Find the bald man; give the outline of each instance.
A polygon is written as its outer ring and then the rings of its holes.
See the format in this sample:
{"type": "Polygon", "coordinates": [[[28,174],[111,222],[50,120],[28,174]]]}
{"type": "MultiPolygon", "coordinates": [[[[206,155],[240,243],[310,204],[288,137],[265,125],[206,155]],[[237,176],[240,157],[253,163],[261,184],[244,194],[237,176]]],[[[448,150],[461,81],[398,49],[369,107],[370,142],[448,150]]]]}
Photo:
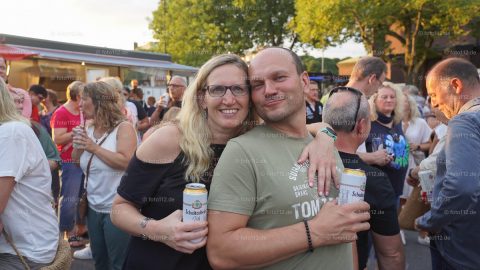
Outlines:
{"type": "Polygon", "coordinates": [[[480,81],[476,67],[468,61],[460,58],[450,58],[440,62],[429,72],[426,80],[427,90],[431,98],[432,108],[438,108],[449,119],[447,136],[444,149],[440,152],[437,158],[437,168],[431,210],[416,220],[417,228],[427,230],[432,234],[431,243],[432,269],[478,269],[480,262],[480,250],[477,246],[480,242],[480,115],[480,81]]]}
{"type": "Polygon", "coordinates": [[[372,239],[377,258],[379,269],[400,270],[405,269],[405,259],[403,247],[401,240],[396,208],[396,198],[394,190],[386,174],[377,168],[370,166],[363,162],[356,153],[357,148],[367,139],[371,128],[369,105],[365,95],[350,88],[339,88],[331,92],[331,96],[326,103],[324,109],[324,121],[332,126],[338,135],[335,144],[346,168],[363,170],[367,176],[364,199],[370,206],[371,217],[369,221],[370,230],[359,232],[356,243],[359,269],[366,268],[369,254],[368,239],[369,233],[372,239]]]}
{"type": "MultiPolygon", "coordinates": [[[[331,200],[337,196],[338,191],[332,185],[329,197],[319,197],[317,190],[309,187],[307,172],[310,168],[308,163],[297,164],[297,159],[302,150],[312,139],[306,128],[306,113],[304,97],[309,90],[309,78],[298,56],[290,50],[279,48],[268,48],[259,52],[251,62],[249,69],[249,76],[252,86],[251,95],[256,111],[265,122],[244,135],[230,140],[223,153],[214,172],[208,204],[209,233],[207,242],[208,258],[213,268],[230,269],[255,268],[270,269],[352,269],[354,261],[352,250],[352,245],[358,231],[369,230],[369,205],[364,202],[340,205],[331,200]]],[[[344,168],[340,158],[337,154],[337,167],[344,168]]]]}

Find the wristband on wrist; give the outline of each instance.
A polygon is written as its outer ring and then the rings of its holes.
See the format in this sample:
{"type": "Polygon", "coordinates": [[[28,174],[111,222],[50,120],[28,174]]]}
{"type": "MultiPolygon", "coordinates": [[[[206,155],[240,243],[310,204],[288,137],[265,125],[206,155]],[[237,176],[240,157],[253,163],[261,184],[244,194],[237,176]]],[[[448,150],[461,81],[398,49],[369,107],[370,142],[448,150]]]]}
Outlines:
{"type": "Polygon", "coordinates": [[[331,128],[329,127],[325,127],[321,129],[317,132],[322,132],[329,136],[330,137],[335,141],[336,141],[337,136],[336,132],[331,128]]]}
{"type": "MultiPolygon", "coordinates": [[[[147,225],[148,221],[152,220],[152,219],[148,217],[144,217],[141,221],[140,224],[139,224],[142,229],[145,229],[147,225]]],[[[146,234],[142,233],[141,235],[140,233],[140,237],[144,240],[150,240],[148,236],[146,234]]]]}
{"type": "Polygon", "coordinates": [[[303,219],[303,220],[305,226],[307,238],[308,244],[308,250],[309,252],[313,252],[314,250],[311,238],[311,236],[308,223],[306,219],[303,219]]]}
{"type": "Polygon", "coordinates": [[[146,226],[149,220],[150,222],[151,218],[147,217],[143,217],[143,218],[140,223],[140,227],[142,228],[146,228],[146,226]]]}

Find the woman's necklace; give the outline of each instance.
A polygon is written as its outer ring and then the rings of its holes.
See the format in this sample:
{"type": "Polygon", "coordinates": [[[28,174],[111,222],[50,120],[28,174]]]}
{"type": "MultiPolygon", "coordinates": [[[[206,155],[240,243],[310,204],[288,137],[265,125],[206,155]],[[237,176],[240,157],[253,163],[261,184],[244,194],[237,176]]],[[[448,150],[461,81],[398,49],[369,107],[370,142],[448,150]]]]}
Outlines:
{"type": "Polygon", "coordinates": [[[98,139],[98,133],[94,130],[93,134],[93,138],[95,141],[95,143],[97,143],[104,138],[107,133],[107,132],[102,133],[102,134],[98,139]]]}

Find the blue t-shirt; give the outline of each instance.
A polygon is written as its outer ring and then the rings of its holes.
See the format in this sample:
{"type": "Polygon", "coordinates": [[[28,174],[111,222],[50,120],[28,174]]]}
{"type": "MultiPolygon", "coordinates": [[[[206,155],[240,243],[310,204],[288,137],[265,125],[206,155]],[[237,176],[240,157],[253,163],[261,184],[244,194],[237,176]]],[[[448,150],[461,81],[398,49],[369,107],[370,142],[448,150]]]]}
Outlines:
{"type": "Polygon", "coordinates": [[[386,173],[394,189],[396,195],[399,196],[403,193],[403,187],[408,167],[409,155],[409,145],[402,131],[401,123],[394,125],[391,129],[375,121],[373,121],[371,125],[371,131],[365,143],[367,152],[372,152],[372,142],[373,138],[379,138],[384,147],[388,153],[394,156],[393,161],[384,166],[376,166],[384,172],[386,173]]]}

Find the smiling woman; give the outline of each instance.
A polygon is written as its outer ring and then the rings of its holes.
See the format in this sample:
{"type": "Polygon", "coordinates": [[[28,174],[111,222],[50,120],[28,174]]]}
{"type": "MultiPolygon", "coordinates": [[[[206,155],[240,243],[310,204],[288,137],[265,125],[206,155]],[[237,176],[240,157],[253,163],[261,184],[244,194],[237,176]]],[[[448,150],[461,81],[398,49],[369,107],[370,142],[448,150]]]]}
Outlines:
{"type": "Polygon", "coordinates": [[[386,173],[391,182],[397,197],[401,195],[403,191],[404,181],[408,167],[409,153],[409,146],[403,132],[401,122],[403,118],[404,96],[400,89],[396,85],[386,82],[379,88],[378,92],[370,97],[369,101],[371,109],[371,118],[372,122],[370,135],[365,142],[366,146],[367,152],[374,152],[372,140],[380,140],[382,146],[386,149],[389,156],[386,157],[386,164],[378,167],[386,173]]]}
{"type": "Polygon", "coordinates": [[[118,189],[111,215],[114,224],[132,235],[124,268],[129,269],[158,269],[158,265],[162,264],[162,269],[210,269],[205,250],[206,239],[198,243],[193,243],[188,240],[204,237],[208,231],[206,222],[190,223],[182,223],[182,203],[183,189],[188,182],[201,182],[209,189],[211,177],[217,161],[229,139],[238,135],[248,129],[247,123],[253,123],[249,103],[249,89],[246,64],[236,55],[220,55],[209,60],[199,71],[195,80],[185,91],[182,108],[175,122],[161,126],[141,145],[131,161],[118,189]]]}

